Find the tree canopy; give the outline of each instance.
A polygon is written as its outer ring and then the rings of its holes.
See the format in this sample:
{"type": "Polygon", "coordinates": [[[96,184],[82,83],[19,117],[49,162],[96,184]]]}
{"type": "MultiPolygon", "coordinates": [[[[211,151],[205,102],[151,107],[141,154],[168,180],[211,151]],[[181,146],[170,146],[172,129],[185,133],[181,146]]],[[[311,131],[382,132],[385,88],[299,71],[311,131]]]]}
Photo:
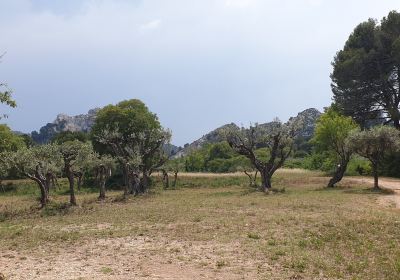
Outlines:
{"type": "Polygon", "coordinates": [[[47,204],[48,200],[50,179],[53,175],[61,172],[62,159],[58,151],[58,147],[54,145],[42,145],[29,148],[23,148],[13,152],[3,152],[0,156],[0,164],[4,166],[6,170],[15,169],[23,176],[28,178],[36,182],[40,190],[41,194],[40,202],[43,208],[47,204]]]}
{"type": "MultiPolygon", "coordinates": [[[[16,101],[12,98],[12,90],[8,87],[6,83],[2,82],[0,82],[0,103],[3,104],[4,104],[13,108],[15,108],[17,104],[16,105],[16,101]]],[[[0,114],[0,119],[3,117],[7,117],[7,115],[3,114],[1,116],[0,114]]],[[[0,55],[0,59],[1,59],[3,55],[0,55]]]]}
{"type": "Polygon", "coordinates": [[[90,140],[90,135],[87,133],[79,131],[75,132],[68,131],[64,131],[55,135],[51,140],[52,143],[62,144],[66,142],[71,141],[77,140],[81,142],[86,142],[90,140]]]}
{"type": "Polygon", "coordinates": [[[317,123],[312,141],[316,146],[317,150],[326,152],[336,163],[336,170],[333,177],[329,182],[328,187],[332,187],[342,179],[353,152],[350,144],[348,140],[348,136],[353,130],[358,128],[357,124],[353,121],[351,117],[347,117],[340,115],[334,108],[330,108],[318,119],[317,123]]]}
{"type": "Polygon", "coordinates": [[[392,127],[386,126],[376,126],[368,130],[357,132],[352,133],[349,137],[350,137],[349,142],[351,143],[352,149],[360,155],[370,160],[374,174],[375,184],[374,183],[375,188],[379,188],[378,181],[378,170],[380,165],[385,157],[394,152],[398,151],[400,148],[400,138],[399,131],[392,127]]]}
{"type": "Polygon", "coordinates": [[[0,152],[11,151],[15,151],[21,148],[26,146],[25,142],[23,137],[19,136],[12,132],[10,128],[6,125],[2,124],[0,124],[0,152]]]}
{"type": "Polygon", "coordinates": [[[346,115],[351,116],[363,127],[368,127],[371,123],[391,123],[398,129],[400,129],[400,110],[399,110],[400,98],[400,13],[393,11],[386,17],[384,17],[379,25],[376,20],[371,19],[358,25],[348,39],[343,49],[338,52],[333,62],[333,72],[331,75],[334,99],[339,109],[346,115]]]}
{"type": "Polygon", "coordinates": [[[277,120],[270,124],[268,128],[263,126],[256,125],[249,128],[231,129],[227,132],[227,140],[232,149],[236,151],[239,154],[248,158],[253,166],[260,172],[263,191],[267,192],[272,188],[271,179],[276,170],[282,167],[285,161],[291,154],[293,146],[293,141],[297,124],[283,124],[277,120]],[[256,153],[257,148],[264,148],[264,152],[256,153]]]}
{"type": "Polygon", "coordinates": [[[158,167],[162,166],[168,158],[164,148],[169,142],[172,134],[168,131],[163,129],[156,115],[151,112],[144,103],[136,99],[123,101],[115,105],[108,105],[99,111],[92,131],[92,136],[95,148],[100,153],[109,153],[116,157],[122,168],[124,176],[125,185],[124,194],[127,195],[130,187],[133,194],[141,193],[146,190],[150,180],[150,174],[158,167]],[[138,178],[138,173],[142,174],[140,185],[133,184],[133,178],[138,178]]]}

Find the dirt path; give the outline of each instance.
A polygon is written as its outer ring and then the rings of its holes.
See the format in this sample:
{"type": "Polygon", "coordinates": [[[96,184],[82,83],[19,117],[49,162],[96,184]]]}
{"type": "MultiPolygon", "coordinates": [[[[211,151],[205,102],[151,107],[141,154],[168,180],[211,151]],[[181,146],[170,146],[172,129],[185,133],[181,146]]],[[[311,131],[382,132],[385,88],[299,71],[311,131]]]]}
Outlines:
{"type": "MultiPolygon", "coordinates": [[[[381,188],[393,191],[392,195],[383,196],[378,199],[378,203],[384,206],[395,206],[396,208],[400,208],[400,179],[388,178],[379,178],[379,185],[381,188]]],[[[346,180],[350,180],[350,181],[362,184],[365,184],[373,186],[374,182],[374,178],[364,177],[346,177],[346,180]]]]}
{"type": "Polygon", "coordinates": [[[242,250],[239,243],[232,243],[223,245],[210,242],[195,242],[173,241],[161,238],[135,237],[95,239],[89,241],[85,241],[73,246],[61,245],[37,248],[33,253],[31,250],[23,251],[5,250],[0,253],[0,270],[11,280],[37,279],[44,280],[62,279],[69,280],[86,279],[100,280],[117,279],[125,280],[136,279],[157,280],[161,279],[170,280],[179,280],[194,279],[205,280],[228,279],[236,280],[247,279],[257,279],[257,271],[256,264],[249,258],[245,261],[236,253],[242,250]],[[224,262],[220,261],[222,252],[224,256],[224,262]]]}

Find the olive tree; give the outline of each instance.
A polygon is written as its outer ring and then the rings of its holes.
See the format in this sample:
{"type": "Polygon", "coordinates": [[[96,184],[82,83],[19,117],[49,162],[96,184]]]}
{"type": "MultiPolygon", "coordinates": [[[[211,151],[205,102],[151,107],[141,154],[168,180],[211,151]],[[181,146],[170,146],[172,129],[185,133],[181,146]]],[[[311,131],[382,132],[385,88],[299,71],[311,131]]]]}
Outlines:
{"type": "Polygon", "coordinates": [[[76,173],[86,167],[87,163],[92,157],[93,151],[92,147],[90,143],[84,143],[76,140],[74,141],[68,141],[64,143],[59,146],[59,152],[61,155],[63,161],[65,174],[69,182],[70,192],[70,201],[71,205],[76,205],[76,200],[74,186],[74,178],[76,173]]]}
{"type": "Polygon", "coordinates": [[[6,170],[15,169],[22,175],[36,182],[40,190],[41,195],[40,200],[41,206],[44,207],[48,203],[50,186],[53,178],[55,174],[60,172],[62,164],[62,159],[57,146],[53,145],[43,145],[30,148],[23,148],[13,152],[3,152],[0,157],[2,164],[6,170]]]}
{"type": "Polygon", "coordinates": [[[316,145],[317,150],[327,152],[330,156],[337,164],[333,176],[326,187],[334,187],[336,183],[341,181],[347,168],[349,162],[353,153],[353,150],[351,146],[348,137],[351,132],[358,127],[351,117],[346,117],[341,115],[332,108],[330,108],[322,115],[321,115],[317,122],[312,143],[316,145]]]}
{"type": "Polygon", "coordinates": [[[176,186],[178,180],[178,176],[179,172],[185,169],[185,163],[183,160],[183,158],[177,158],[175,159],[169,160],[163,167],[162,169],[166,170],[168,172],[172,172],[174,177],[172,184],[173,187],[177,187],[176,186]]]}
{"type": "Polygon", "coordinates": [[[242,157],[238,158],[239,162],[240,162],[238,168],[237,166],[236,171],[239,171],[244,173],[249,179],[249,186],[252,187],[257,187],[257,179],[259,171],[254,167],[248,159],[248,158],[240,156],[242,157]]]}
{"type": "Polygon", "coordinates": [[[92,130],[92,135],[96,149],[99,153],[108,153],[114,156],[122,167],[124,178],[124,197],[130,193],[137,194],[145,192],[149,186],[151,173],[156,169],[164,164],[168,158],[164,148],[169,142],[170,138],[170,132],[163,129],[156,115],[149,111],[145,104],[139,100],[134,99],[121,102],[116,105],[110,105],[105,107],[98,112],[95,123],[92,130]]]}
{"type": "Polygon", "coordinates": [[[139,153],[141,160],[141,164],[139,165],[142,176],[140,186],[140,192],[142,193],[146,191],[150,183],[150,177],[153,172],[162,166],[167,162],[169,158],[169,154],[164,147],[170,142],[171,134],[168,130],[165,130],[160,127],[160,128],[147,131],[143,132],[138,138],[140,139],[139,144],[139,153]]]}
{"type": "MultiPolygon", "coordinates": [[[[2,82],[0,82],[0,103],[3,104],[4,104],[10,107],[15,108],[17,104],[16,103],[14,99],[13,101],[12,94],[12,90],[8,87],[6,83],[2,82]]],[[[7,116],[6,114],[2,114],[1,116],[0,114],[0,119],[4,117],[5,119],[7,116]]],[[[2,55],[0,55],[0,59],[2,58],[4,54],[2,55]]]]}
{"type": "Polygon", "coordinates": [[[261,186],[264,192],[268,192],[272,189],[271,179],[273,175],[284,163],[291,153],[293,146],[293,139],[296,133],[296,123],[291,123],[283,124],[278,120],[276,120],[267,126],[255,125],[248,128],[232,128],[226,131],[226,137],[229,144],[236,152],[248,158],[253,166],[258,170],[261,176],[262,186],[261,186]],[[263,158],[257,155],[256,150],[260,148],[263,148],[267,150],[268,154],[267,158],[263,158]]]}
{"type": "Polygon", "coordinates": [[[108,155],[101,155],[94,153],[92,157],[88,163],[88,168],[94,175],[96,185],[99,187],[99,200],[104,200],[106,197],[106,181],[111,177],[112,171],[115,167],[115,159],[108,155]]]}
{"type": "Polygon", "coordinates": [[[126,197],[129,193],[133,193],[137,189],[139,184],[136,179],[139,177],[139,165],[141,160],[139,155],[138,150],[136,143],[130,143],[130,138],[126,137],[119,131],[119,127],[115,126],[111,129],[105,126],[101,131],[96,131],[96,139],[97,143],[105,145],[110,149],[112,154],[118,162],[122,168],[124,179],[124,196],[126,197]]]}
{"type": "MultiPolygon", "coordinates": [[[[4,192],[4,188],[2,184],[2,180],[8,176],[9,170],[7,163],[0,159],[0,185],[2,189],[3,193],[4,192]]],[[[0,158],[2,155],[4,154],[0,154],[0,158]]]]}
{"type": "Polygon", "coordinates": [[[378,177],[378,173],[379,167],[384,158],[389,154],[399,150],[400,148],[400,140],[399,131],[392,127],[386,126],[377,126],[368,130],[351,133],[349,137],[349,142],[356,153],[366,158],[371,162],[374,178],[374,188],[379,190],[378,177]]]}

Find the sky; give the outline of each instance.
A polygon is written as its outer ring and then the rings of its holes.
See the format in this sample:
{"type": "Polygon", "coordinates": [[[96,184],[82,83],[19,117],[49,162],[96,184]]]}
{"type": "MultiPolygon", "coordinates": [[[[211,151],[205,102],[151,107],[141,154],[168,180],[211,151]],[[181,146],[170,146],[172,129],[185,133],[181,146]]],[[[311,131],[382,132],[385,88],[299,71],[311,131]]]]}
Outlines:
{"type": "Polygon", "coordinates": [[[142,100],[159,118],[163,126],[172,130],[174,144],[183,145],[224,124],[234,122],[238,124],[263,123],[277,117],[284,121],[301,111],[312,107],[321,110],[331,103],[332,95],[330,85],[331,62],[357,24],[371,18],[381,19],[392,10],[400,10],[400,1],[394,0],[160,0],[0,0],[0,54],[5,52],[0,65],[0,82],[6,82],[13,91],[19,108],[11,110],[1,105],[0,112],[8,113],[9,118],[4,120],[13,130],[31,132],[54,120],[59,113],[74,115],[85,113],[90,109],[134,98],[142,100]]]}

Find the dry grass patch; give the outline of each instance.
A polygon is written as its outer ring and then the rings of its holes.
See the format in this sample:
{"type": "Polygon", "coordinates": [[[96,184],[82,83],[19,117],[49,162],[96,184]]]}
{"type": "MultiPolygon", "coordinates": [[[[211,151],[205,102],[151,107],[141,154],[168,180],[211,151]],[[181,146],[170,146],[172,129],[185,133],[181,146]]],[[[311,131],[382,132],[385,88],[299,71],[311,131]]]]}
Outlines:
{"type": "Polygon", "coordinates": [[[54,275],[62,275],[67,279],[176,279],[400,279],[400,259],[399,210],[381,207],[376,201],[382,194],[370,192],[365,186],[346,184],[337,189],[327,190],[322,188],[328,180],[316,173],[286,172],[274,178],[275,188],[286,191],[268,195],[253,191],[246,186],[247,178],[238,176],[205,177],[193,176],[181,177],[178,189],[165,191],[157,187],[148,195],[123,202],[118,202],[119,192],[109,193],[109,200],[105,203],[96,202],[97,194],[82,194],[78,196],[81,206],[72,208],[61,206],[66,199],[61,195],[54,198],[53,210],[37,211],[33,197],[0,197],[1,210],[15,213],[4,218],[0,225],[0,268],[13,279],[54,279],[54,275]]]}

